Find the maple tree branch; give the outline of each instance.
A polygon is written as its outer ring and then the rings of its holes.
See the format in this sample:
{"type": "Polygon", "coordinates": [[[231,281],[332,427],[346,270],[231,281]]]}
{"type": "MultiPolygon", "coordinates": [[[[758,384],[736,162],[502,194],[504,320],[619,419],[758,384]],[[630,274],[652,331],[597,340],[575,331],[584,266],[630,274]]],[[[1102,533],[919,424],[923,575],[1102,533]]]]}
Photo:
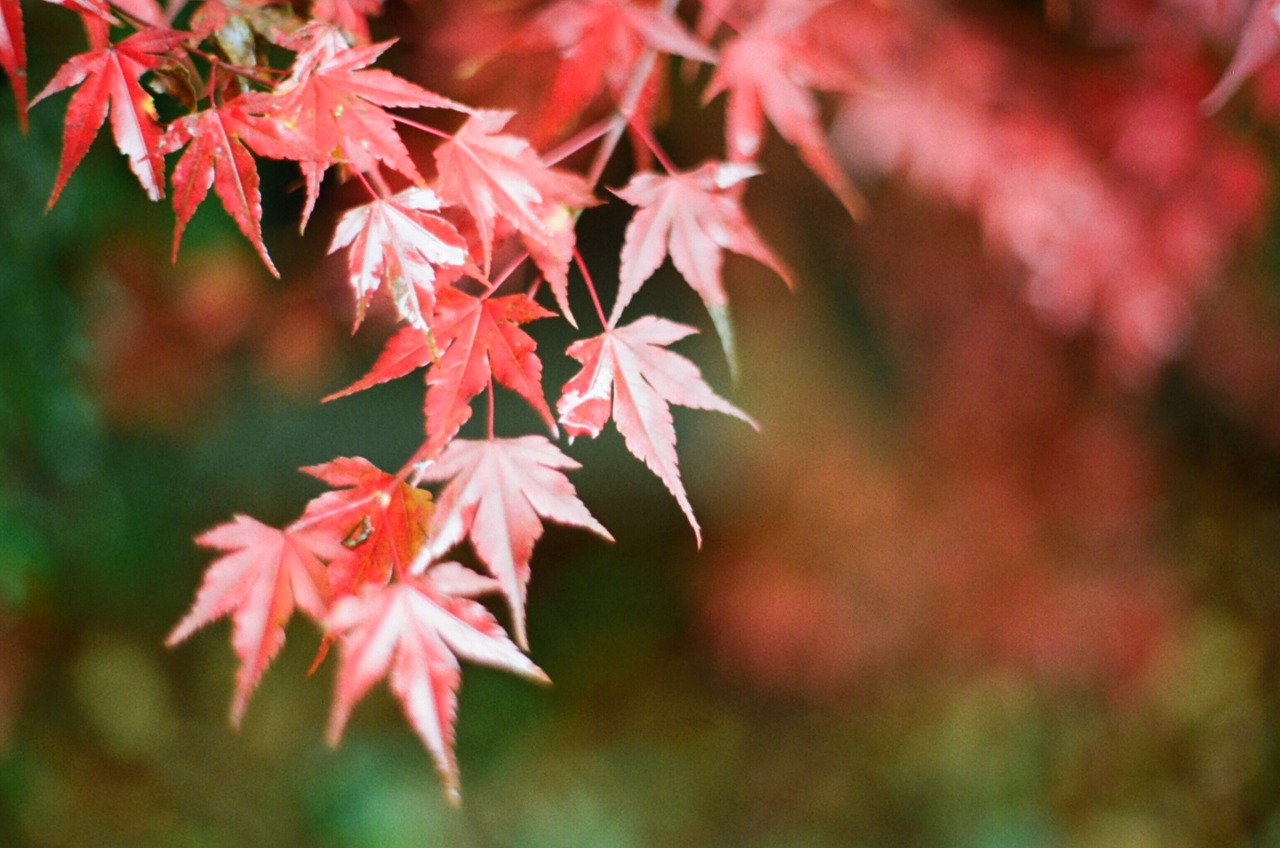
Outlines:
{"type": "MultiPolygon", "coordinates": [[[[250,80],[266,86],[275,85],[271,77],[283,77],[287,71],[267,66],[243,66],[232,63],[214,53],[192,46],[184,47],[189,54],[205,60],[212,66],[221,67],[230,71],[240,78],[250,80]]],[[[212,98],[212,83],[211,85],[211,100],[212,98]]]]}

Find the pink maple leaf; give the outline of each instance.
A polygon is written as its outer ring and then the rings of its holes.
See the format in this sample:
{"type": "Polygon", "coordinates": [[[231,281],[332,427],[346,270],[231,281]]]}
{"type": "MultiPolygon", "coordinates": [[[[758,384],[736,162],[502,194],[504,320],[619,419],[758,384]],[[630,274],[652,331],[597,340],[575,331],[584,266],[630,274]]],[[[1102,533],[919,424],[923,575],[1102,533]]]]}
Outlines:
{"type": "MultiPolygon", "coordinates": [[[[619,104],[643,55],[649,50],[714,64],[715,53],[687,31],[674,14],[652,5],[624,0],[560,0],[543,9],[534,17],[519,40],[534,49],[554,49],[560,58],[544,109],[540,110],[538,138],[550,137],[578,117],[605,91],[619,104]]],[[[648,113],[651,106],[638,110],[648,113]]],[[[656,93],[656,85],[647,89],[656,93]]]]}
{"type": "Polygon", "coordinates": [[[233,521],[215,527],[197,538],[198,544],[226,552],[209,566],[191,609],[168,636],[165,644],[173,646],[188,638],[194,631],[223,616],[230,615],[234,621],[232,644],[240,661],[235,695],[231,707],[231,722],[239,724],[251,693],[269,664],[285,642],[285,627],[296,606],[317,621],[323,619],[327,608],[328,587],[326,571],[316,553],[318,543],[304,534],[273,528],[244,515],[236,515],[233,521]]]}
{"type": "Polygon", "coordinates": [[[422,481],[448,482],[440,496],[432,523],[432,532],[414,567],[438,558],[468,535],[485,567],[494,575],[511,609],[517,643],[527,648],[524,602],[533,547],[542,534],[542,518],[587,529],[612,542],[612,536],[589,512],[562,471],[581,468],[543,436],[532,435],[513,439],[453,440],[422,475],[422,481]]]}
{"type": "Polygon", "coordinates": [[[720,61],[704,95],[707,101],[727,90],[726,141],[730,160],[748,162],[756,159],[762,143],[765,116],[783,138],[795,146],[802,160],[828,187],[856,220],[865,214],[865,202],[833,154],[820,120],[820,113],[812,88],[848,88],[848,74],[821,61],[801,38],[800,28],[810,14],[823,4],[782,4],[775,13],[768,10],[721,48],[720,61]]]}
{"type": "Polygon", "coordinates": [[[395,128],[394,118],[381,107],[427,107],[469,112],[467,107],[381,69],[367,69],[394,41],[351,48],[332,26],[313,22],[291,36],[288,44],[299,48],[290,76],[271,93],[254,97],[254,111],[289,129],[287,158],[298,161],[306,179],[307,196],[302,217],[304,228],[314,206],[323,174],[332,164],[341,163],[359,171],[372,171],[381,163],[421,185],[423,180],[395,128]]]}
{"type": "Polygon", "coordinates": [[[339,219],[329,250],[330,254],[348,245],[348,274],[356,299],[356,322],[358,326],[374,293],[384,286],[402,318],[423,331],[429,330],[429,322],[423,314],[424,305],[429,315],[435,303],[436,290],[441,284],[438,274],[443,273],[446,284],[459,276],[468,259],[465,241],[451,222],[434,213],[441,208],[440,198],[429,188],[412,187],[389,198],[379,198],[349,210],[339,219]]]}
{"type": "Polygon", "coordinates": [[[648,278],[658,269],[667,255],[690,286],[699,294],[712,316],[730,363],[734,362],[732,335],[727,312],[728,301],[722,282],[722,249],[753,258],[771,268],[791,286],[791,275],[758,236],[743,211],[738,193],[727,191],[760,171],[749,164],[709,162],[692,171],[669,174],[642,173],[634,176],[626,187],[614,192],[628,202],[639,207],[626,231],[621,257],[619,292],[608,322],[615,325],[623,309],[648,278]]]}
{"type": "Polygon", "coordinates": [[[435,157],[439,172],[438,191],[448,203],[466,208],[475,223],[484,255],[484,276],[488,276],[499,223],[503,222],[519,233],[523,244],[552,289],[563,315],[573,323],[567,300],[567,273],[574,247],[573,211],[594,203],[588,184],[580,176],[547,166],[529,144],[519,136],[500,133],[514,113],[505,111],[485,111],[474,114],[449,141],[436,148],[435,157]]]}
{"type": "MultiPolygon", "coordinates": [[[[387,675],[391,691],[400,702],[408,720],[430,754],[443,781],[446,799],[456,804],[460,796],[457,768],[453,750],[458,688],[462,679],[458,658],[509,671],[540,683],[548,682],[547,676],[510,641],[491,613],[475,600],[446,594],[435,581],[432,568],[420,577],[384,586],[369,586],[360,594],[338,600],[325,622],[330,632],[339,636],[341,643],[334,701],[327,732],[330,743],[337,744],[353,707],[375,682],[387,675]]],[[[446,583],[456,584],[457,573],[449,572],[446,583]]]]}
{"type": "Polygon", "coordinates": [[[312,0],[311,13],[314,19],[330,22],[346,33],[355,44],[367,44],[371,40],[369,31],[368,18],[381,14],[383,7],[383,0],[312,0]]]}
{"type": "Polygon", "coordinates": [[[748,415],[715,393],[703,379],[695,364],[664,347],[697,332],[695,328],[652,316],[644,316],[631,324],[570,345],[567,354],[582,363],[582,369],[566,383],[556,409],[568,435],[597,437],[611,416],[629,451],[657,475],[677,501],[692,526],[699,547],[702,535],[680,477],[675,447],[676,436],[669,404],[722,412],[759,427],[748,415]]]}

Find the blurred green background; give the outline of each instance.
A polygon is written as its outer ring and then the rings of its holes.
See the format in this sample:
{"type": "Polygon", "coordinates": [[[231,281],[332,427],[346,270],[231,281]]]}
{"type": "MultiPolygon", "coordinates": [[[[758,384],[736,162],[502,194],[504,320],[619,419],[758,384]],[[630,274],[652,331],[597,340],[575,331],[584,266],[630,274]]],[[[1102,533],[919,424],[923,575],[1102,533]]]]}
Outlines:
{"type": "MultiPolygon", "coordinates": [[[[42,212],[56,168],[63,105],[59,98],[35,109],[27,137],[0,102],[0,660],[0,846],[623,847],[958,846],[962,848],[1280,846],[1280,430],[1271,411],[1280,379],[1275,267],[1247,260],[1211,299],[1185,356],[1143,385],[1120,384],[1097,365],[1092,343],[1044,330],[966,217],[891,186],[876,194],[876,219],[857,229],[783,151],[769,169],[796,192],[770,206],[748,197],[762,230],[804,281],[795,295],[751,262],[729,262],[744,377],[732,388],[697,299],[669,275],[650,285],[636,307],[701,325],[708,332],[682,347],[716,386],[762,421],[763,434],[705,413],[677,414],[684,476],[708,533],[701,553],[671,499],[610,434],[569,449],[586,467],[572,478],[617,545],[553,527],[536,552],[528,607],[532,656],[556,683],[547,691],[481,668],[466,668],[457,730],[464,807],[445,808],[430,761],[381,686],[361,703],[337,751],[322,744],[333,663],[307,677],[319,633],[297,622],[236,734],[226,724],[234,664],[224,623],[167,652],[161,641],[186,608],[208,558],[190,538],[238,510],[286,523],[319,488],[295,468],[354,453],[393,467],[414,450],[420,429],[421,382],[412,377],[324,407],[316,399],[349,382],[372,362],[389,325],[376,317],[351,341],[348,298],[337,262],[323,260],[335,198],[301,240],[291,233],[299,199],[293,168],[264,162],[268,241],[285,281],[272,281],[213,201],[192,221],[178,265],[169,267],[170,211],[147,203],[116,152],[100,139],[53,212],[42,212]],[[1203,368],[1244,325],[1255,393],[1223,392],[1203,368]]],[[[626,213],[615,208],[585,215],[588,261],[608,280],[626,213]]],[[[535,325],[552,393],[572,372],[565,328],[535,325]]],[[[80,43],[56,10],[29,14],[50,43],[80,43]]],[[[47,80],[59,58],[35,49],[30,77],[47,80]]],[[[500,418],[499,434],[524,433],[529,417],[500,418]]]]}

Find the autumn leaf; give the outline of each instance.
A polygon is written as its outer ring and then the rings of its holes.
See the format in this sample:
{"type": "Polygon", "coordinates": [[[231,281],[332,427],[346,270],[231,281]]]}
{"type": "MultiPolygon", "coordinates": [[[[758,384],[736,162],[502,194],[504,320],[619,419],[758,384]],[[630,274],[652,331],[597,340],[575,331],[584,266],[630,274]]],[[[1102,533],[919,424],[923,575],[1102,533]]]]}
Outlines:
{"type": "Polygon", "coordinates": [[[441,556],[468,535],[477,554],[497,580],[511,609],[516,642],[527,649],[524,604],[533,547],[542,534],[542,518],[587,529],[612,542],[612,536],[589,512],[562,471],[581,468],[543,436],[532,435],[514,439],[453,440],[435,462],[427,466],[421,477],[422,481],[449,482],[440,495],[429,541],[417,560],[424,565],[441,556]]]}
{"type": "Polygon", "coordinates": [[[313,19],[331,22],[347,35],[354,44],[366,44],[370,42],[368,18],[382,14],[383,0],[314,0],[311,4],[311,14],[313,19]]]}
{"type": "Polygon", "coordinates": [[[285,642],[285,627],[296,606],[318,622],[325,617],[328,601],[328,584],[324,566],[315,554],[317,544],[305,534],[273,528],[244,515],[236,515],[233,521],[218,526],[197,537],[197,543],[226,553],[210,565],[190,611],[167,637],[166,644],[172,647],[188,638],[194,631],[227,614],[233,618],[233,647],[240,661],[235,695],[231,707],[231,721],[239,725],[249,698],[265,670],[285,642]]]}
{"type": "Polygon", "coordinates": [[[415,326],[405,326],[390,338],[369,372],[351,385],[323,398],[322,403],[344,397],[407,374],[430,363],[438,354],[427,333],[415,326]]]}
{"type": "Polygon", "coordinates": [[[570,345],[567,354],[582,363],[582,369],[565,384],[557,407],[559,418],[569,436],[587,435],[595,439],[611,416],[629,451],[657,475],[677,501],[692,526],[699,546],[702,535],[680,477],[675,448],[676,436],[669,404],[722,412],[758,427],[748,415],[713,392],[703,379],[695,364],[664,347],[697,332],[694,328],[653,316],[644,316],[631,324],[570,345]]]}
{"type": "Polygon", "coordinates": [[[546,165],[524,138],[499,132],[514,114],[506,111],[485,111],[474,114],[451,139],[434,151],[439,174],[437,189],[447,203],[465,208],[476,224],[483,252],[485,277],[489,275],[493,249],[500,221],[517,231],[535,264],[551,286],[561,312],[573,323],[567,300],[567,273],[575,242],[572,211],[594,204],[588,184],[581,177],[546,165]]]}
{"type": "Polygon", "coordinates": [[[422,331],[429,331],[429,322],[423,314],[424,306],[429,314],[435,303],[439,272],[443,272],[445,283],[457,278],[468,260],[465,241],[453,224],[435,213],[442,207],[439,197],[429,188],[412,187],[389,198],[380,198],[347,211],[339,220],[328,253],[348,246],[348,276],[356,298],[356,327],[360,324],[374,292],[385,287],[401,317],[422,331]]]}
{"type": "Polygon", "coordinates": [[[0,0],[0,68],[4,69],[13,90],[20,129],[24,134],[27,130],[27,74],[24,30],[20,3],[16,0],[0,0]]]}
{"type": "Polygon", "coordinates": [[[432,757],[442,780],[446,799],[455,804],[460,800],[458,772],[453,750],[458,688],[462,679],[458,658],[508,671],[540,683],[548,682],[547,676],[512,643],[489,611],[476,601],[443,593],[435,582],[432,569],[422,576],[384,586],[369,586],[358,595],[338,600],[325,623],[341,640],[334,701],[327,732],[330,744],[337,745],[354,705],[385,675],[409,722],[432,757]]]}
{"type": "Polygon", "coordinates": [[[224,207],[274,276],[280,277],[263,243],[261,228],[262,206],[256,162],[243,142],[242,135],[257,137],[263,131],[253,129],[254,118],[246,113],[242,100],[234,100],[221,106],[210,108],[175,121],[168,127],[158,146],[163,154],[187,147],[172,172],[173,197],[172,201],[176,217],[172,253],[175,262],[185,226],[213,186],[224,207]]]}
{"type": "Polygon", "coordinates": [[[163,198],[164,161],[159,147],[161,132],[152,98],[140,86],[139,77],[153,69],[187,37],[184,33],[146,28],[115,44],[74,56],[64,64],[32,102],[32,106],[54,93],[78,85],[68,104],[59,170],[48,208],[55,204],[67,180],[89,148],[110,111],[113,136],[119,150],[127,156],[132,170],[151,200],[163,198]]]}
{"type": "Polygon", "coordinates": [[[752,165],[709,162],[694,170],[664,175],[648,173],[636,174],[626,187],[614,192],[628,202],[639,207],[626,231],[622,252],[618,294],[609,319],[610,326],[615,325],[623,309],[668,255],[686,281],[698,293],[712,316],[731,367],[736,367],[727,299],[722,280],[722,250],[726,249],[764,263],[791,285],[790,274],[757,235],[741,208],[740,193],[726,191],[760,172],[752,165]]]}
{"type": "Polygon", "coordinates": [[[382,471],[364,458],[343,458],[300,469],[336,488],[313,499],[293,528],[314,528],[313,532],[325,532],[341,543],[329,564],[329,579],[333,599],[356,593],[365,584],[383,585],[394,575],[405,573],[426,538],[432,511],[431,493],[401,481],[396,476],[382,471]]]}
{"type": "Polygon", "coordinates": [[[421,185],[423,180],[396,130],[393,117],[381,107],[427,107],[469,112],[469,108],[381,69],[365,69],[395,42],[391,41],[350,48],[336,29],[325,24],[311,23],[292,36],[291,45],[301,46],[290,74],[271,95],[255,100],[260,115],[290,129],[288,158],[298,161],[306,178],[307,196],[302,217],[303,228],[311,214],[323,175],[332,164],[342,163],[360,172],[373,171],[381,163],[421,185]]]}
{"type": "Polygon", "coordinates": [[[168,28],[169,22],[164,12],[156,0],[110,0],[111,4],[131,18],[152,27],[161,28],[168,28]]]}
{"type": "Polygon", "coordinates": [[[708,63],[715,62],[715,53],[686,31],[674,14],[657,6],[622,0],[560,0],[540,10],[517,40],[517,46],[529,49],[553,49],[559,56],[556,74],[543,108],[539,110],[537,138],[549,138],[581,115],[605,91],[619,104],[643,55],[649,50],[708,63]]]}
{"type": "Polygon", "coordinates": [[[491,378],[519,395],[532,406],[554,435],[558,435],[555,420],[545,400],[541,383],[542,365],[537,355],[535,341],[520,328],[521,324],[553,315],[524,294],[493,298],[477,298],[451,288],[441,292],[432,326],[432,334],[439,353],[439,361],[428,370],[426,400],[427,454],[432,457],[454,436],[471,415],[470,401],[487,387],[491,378]]]}
{"type": "Polygon", "coordinates": [[[767,12],[739,35],[730,39],[721,49],[720,60],[703,97],[708,102],[722,92],[728,92],[726,111],[726,144],[732,161],[755,162],[762,144],[765,116],[784,139],[795,146],[802,160],[832,191],[855,220],[864,217],[867,205],[833,154],[821,123],[819,109],[811,88],[848,85],[847,76],[820,64],[795,33],[804,19],[791,12],[772,15],[767,12]]]}

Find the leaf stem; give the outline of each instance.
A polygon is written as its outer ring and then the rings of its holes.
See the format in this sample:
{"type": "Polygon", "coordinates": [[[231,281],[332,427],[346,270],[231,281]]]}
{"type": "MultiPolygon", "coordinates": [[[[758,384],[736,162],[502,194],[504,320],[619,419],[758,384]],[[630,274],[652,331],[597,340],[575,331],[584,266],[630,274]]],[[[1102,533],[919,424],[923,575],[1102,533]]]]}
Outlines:
{"type": "Polygon", "coordinates": [[[605,135],[609,130],[616,119],[616,116],[610,116],[580,131],[556,147],[541,156],[542,160],[549,165],[553,165],[572,155],[579,150],[605,135]]]}
{"type": "Polygon", "coordinates": [[[573,254],[576,263],[583,277],[601,324],[604,329],[611,329],[611,326],[606,319],[599,299],[591,277],[583,260],[579,252],[575,247],[573,254]]]}
{"type": "Polygon", "coordinates": [[[658,144],[650,129],[641,122],[633,121],[628,125],[641,139],[667,173],[674,175],[679,171],[658,144]]]}
{"type": "MultiPolygon", "coordinates": [[[[648,48],[637,63],[606,134],[585,179],[593,185],[598,183],[608,162],[611,158],[639,102],[648,79],[654,68],[660,51],[648,48]]],[[[660,14],[672,14],[678,4],[678,0],[661,0],[655,8],[660,14]]]]}
{"type": "Polygon", "coordinates": [[[446,140],[453,138],[452,134],[431,126],[414,120],[395,113],[390,113],[394,121],[446,140]]]}
{"type": "Polygon", "coordinates": [[[492,441],[495,437],[494,423],[495,417],[495,396],[493,378],[491,373],[488,380],[487,391],[488,408],[487,431],[488,439],[492,441]]]}
{"type": "Polygon", "coordinates": [[[375,167],[369,173],[378,189],[378,196],[384,198],[390,197],[394,192],[381,173],[380,169],[375,162],[375,167]]]}

